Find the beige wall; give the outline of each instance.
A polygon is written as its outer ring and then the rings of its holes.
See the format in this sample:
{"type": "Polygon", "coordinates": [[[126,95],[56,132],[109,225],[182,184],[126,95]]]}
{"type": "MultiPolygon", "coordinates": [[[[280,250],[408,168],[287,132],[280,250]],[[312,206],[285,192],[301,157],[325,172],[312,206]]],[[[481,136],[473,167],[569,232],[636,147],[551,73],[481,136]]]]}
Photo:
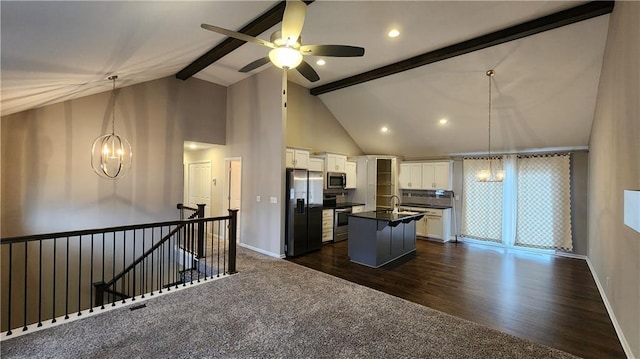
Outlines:
{"type": "Polygon", "coordinates": [[[615,317],[623,336],[623,345],[630,357],[640,357],[640,234],[623,224],[623,189],[640,189],[640,2],[624,2],[617,2],[610,19],[609,30],[590,141],[589,168],[589,204],[588,215],[589,227],[588,234],[589,238],[588,257],[615,317]]]}
{"type": "Polygon", "coordinates": [[[282,200],[284,189],[284,155],[285,149],[284,126],[281,108],[281,69],[270,68],[228,87],[227,96],[227,157],[240,157],[242,161],[242,193],[240,239],[242,245],[271,256],[281,256],[284,252],[283,230],[284,226],[284,206],[282,200]],[[270,203],[270,197],[274,197],[278,203],[270,203]],[[257,195],[262,199],[257,202],[257,195]]]}
{"type": "Polygon", "coordinates": [[[111,116],[110,91],[2,117],[2,137],[1,150],[2,160],[1,233],[2,237],[174,219],[177,218],[176,203],[181,202],[183,195],[183,140],[198,140],[210,143],[225,144],[226,88],[193,78],[185,82],[170,77],[119,89],[116,108],[116,131],[132,142],[134,157],[131,172],[125,177],[116,181],[99,178],[92,170],[90,164],[90,149],[95,138],[109,130],[111,116]],[[188,137],[192,127],[198,128],[198,137],[188,137]]]}
{"type": "Polygon", "coordinates": [[[354,156],[363,155],[362,151],[318,96],[311,96],[308,89],[294,83],[289,82],[286,136],[286,146],[307,148],[315,152],[333,152],[354,156]]]}

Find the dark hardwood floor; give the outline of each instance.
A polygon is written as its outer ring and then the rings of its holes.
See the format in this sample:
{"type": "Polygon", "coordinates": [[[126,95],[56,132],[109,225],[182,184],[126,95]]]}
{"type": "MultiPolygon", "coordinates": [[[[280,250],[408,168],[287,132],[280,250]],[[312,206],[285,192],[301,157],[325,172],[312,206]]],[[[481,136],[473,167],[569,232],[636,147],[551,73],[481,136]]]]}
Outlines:
{"type": "Polygon", "coordinates": [[[580,259],[567,258],[468,243],[440,243],[424,240],[417,240],[417,252],[377,269],[367,267],[349,262],[347,254],[347,241],[323,245],[321,250],[288,260],[293,262],[396,296],[520,337],[586,358],[626,358],[586,262],[580,259]]]}

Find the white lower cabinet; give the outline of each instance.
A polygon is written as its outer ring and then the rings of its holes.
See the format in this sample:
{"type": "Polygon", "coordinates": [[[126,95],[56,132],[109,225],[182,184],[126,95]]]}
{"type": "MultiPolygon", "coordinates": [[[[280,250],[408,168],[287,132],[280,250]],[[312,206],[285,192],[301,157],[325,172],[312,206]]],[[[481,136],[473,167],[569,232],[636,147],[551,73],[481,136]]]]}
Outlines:
{"type": "Polygon", "coordinates": [[[450,223],[451,209],[440,209],[416,207],[402,207],[399,209],[404,210],[418,212],[426,212],[426,215],[416,222],[416,235],[419,236],[439,240],[445,242],[450,240],[450,223]]]}
{"type": "Polygon", "coordinates": [[[328,242],[333,241],[333,230],[334,226],[333,222],[334,218],[334,213],[333,209],[324,209],[322,212],[322,242],[328,242]]]}

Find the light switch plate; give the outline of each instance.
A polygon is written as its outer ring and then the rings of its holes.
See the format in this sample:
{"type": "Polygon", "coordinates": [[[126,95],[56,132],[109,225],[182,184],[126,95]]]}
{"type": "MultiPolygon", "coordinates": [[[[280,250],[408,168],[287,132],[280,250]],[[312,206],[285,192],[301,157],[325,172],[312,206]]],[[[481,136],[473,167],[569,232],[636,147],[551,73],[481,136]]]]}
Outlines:
{"type": "Polygon", "coordinates": [[[257,195],[259,196],[256,196],[256,202],[260,202],[261,200],[261,196],[257,195]]]}
{"type": "Polygon", "coordinates": [[[273,196],[271,197],[270,198],[270,203],[275,204],[277,204],[277,197],[273,196]]]}

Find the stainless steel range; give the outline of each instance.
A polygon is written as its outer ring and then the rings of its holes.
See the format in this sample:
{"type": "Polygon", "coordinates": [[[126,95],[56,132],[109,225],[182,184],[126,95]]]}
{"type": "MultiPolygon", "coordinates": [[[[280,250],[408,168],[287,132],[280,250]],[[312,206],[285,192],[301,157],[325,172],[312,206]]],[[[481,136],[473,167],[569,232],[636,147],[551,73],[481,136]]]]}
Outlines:
{"type": "Polygon", "coordinates": [[[348,215],[353,212],[350,206],[349,208],[337,209],[334,210],[334,242],[344,241],[344,240],[348,239],[348,215]]]}

